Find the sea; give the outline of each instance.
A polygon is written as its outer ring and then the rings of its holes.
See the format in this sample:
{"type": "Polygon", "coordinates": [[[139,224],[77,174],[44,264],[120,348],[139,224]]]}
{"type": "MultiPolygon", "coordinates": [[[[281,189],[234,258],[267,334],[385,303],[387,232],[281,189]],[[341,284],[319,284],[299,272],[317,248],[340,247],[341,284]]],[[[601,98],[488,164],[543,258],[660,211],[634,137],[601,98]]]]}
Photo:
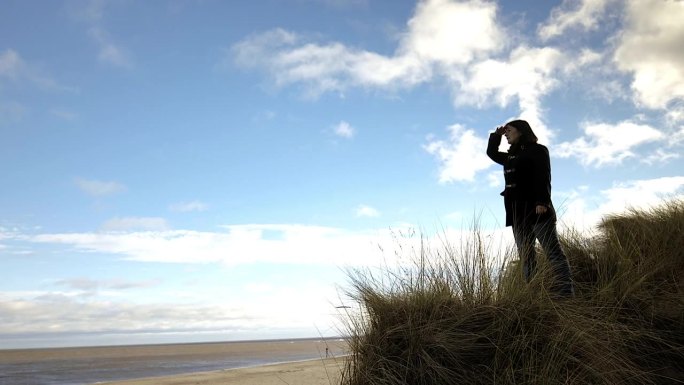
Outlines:
{"type": "Polygon", "coordinates": [[[6,350],[0,350],[0,385],[90,385],[105,382],[223,370],[289,362],[311,360],[345,355],[346,344],[343,339],[293,339],[287,340],[250,341],[203,343],[69,348],[6,350]]]}

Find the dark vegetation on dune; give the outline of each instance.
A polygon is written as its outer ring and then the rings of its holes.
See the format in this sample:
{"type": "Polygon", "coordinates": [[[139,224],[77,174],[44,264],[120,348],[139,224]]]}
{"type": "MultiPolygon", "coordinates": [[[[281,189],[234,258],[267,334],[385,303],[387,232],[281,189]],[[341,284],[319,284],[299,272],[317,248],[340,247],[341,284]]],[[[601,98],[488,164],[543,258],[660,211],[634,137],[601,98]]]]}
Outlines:
{"type": "Polygon", "coordinates": [[[674,200],[652,210],[630,210],[622,214],[604,218],[599,227],[599,235],[588,238],[572,233],[563,235],[562,243],[571,265],[576,286],[576,298],[566,300],[550,299],[547,290],[553,278],[544,265],[529,286],[524,283],[516,261],[506,256],[504,263],[490,252],[490,245],[474,230],[472,240],[455,247],[446,245],[440,250],[417,250],[409,267],[386,268],[379,272],[368,270],[350,272],[352,288],[349,294],[360,307],[346,316],[350,337],[350,355],[343,369],[342,385],[391,384],[676,384],[684,383],[684,200],[674,200]]]}

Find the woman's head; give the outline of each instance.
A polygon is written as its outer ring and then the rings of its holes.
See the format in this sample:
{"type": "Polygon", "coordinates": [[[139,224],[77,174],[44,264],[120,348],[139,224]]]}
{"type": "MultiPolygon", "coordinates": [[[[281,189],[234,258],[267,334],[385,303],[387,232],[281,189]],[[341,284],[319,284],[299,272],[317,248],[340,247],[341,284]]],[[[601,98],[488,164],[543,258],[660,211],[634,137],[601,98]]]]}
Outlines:
{"type": "Polygon", "coordinates": [[[528,122],[524,120],[515,120],[508,122],[505,126],[506,129],[505,134],[509,144],[513,145],[516,144],[520,145],[528,143],[536,143],[538,139],[534,133],[528,122]]]}

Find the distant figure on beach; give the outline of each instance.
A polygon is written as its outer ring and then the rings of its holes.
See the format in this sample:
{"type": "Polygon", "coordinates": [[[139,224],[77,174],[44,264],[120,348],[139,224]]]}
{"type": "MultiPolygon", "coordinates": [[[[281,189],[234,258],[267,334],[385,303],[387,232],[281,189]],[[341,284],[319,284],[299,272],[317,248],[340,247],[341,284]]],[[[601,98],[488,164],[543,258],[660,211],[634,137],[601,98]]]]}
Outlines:
{"type": "Polygon", "coordinates": [[[505,189],[501,194],[504,198],[506,217],[506,226],[512,226],[516,246],[522,264],[524,277],[528,283],[536,272],[536,262],[535,240],[538,239],[549,259],[556,279],[552,288],[554,294],[563,297],[573,297],[574,291],[569,264],[560,244],[556,227],[556,214],[551,199],[551,171],[549,153],[546,147],[537,143],[537,138],[527,121],[521,120],[514,120],[495,129],[489,136],[487,155],[495,162],[503,166],[505,182],[505,189]],[[507,153],[499,152],[498,149],[504,134],[510,146],[507,153]]]}

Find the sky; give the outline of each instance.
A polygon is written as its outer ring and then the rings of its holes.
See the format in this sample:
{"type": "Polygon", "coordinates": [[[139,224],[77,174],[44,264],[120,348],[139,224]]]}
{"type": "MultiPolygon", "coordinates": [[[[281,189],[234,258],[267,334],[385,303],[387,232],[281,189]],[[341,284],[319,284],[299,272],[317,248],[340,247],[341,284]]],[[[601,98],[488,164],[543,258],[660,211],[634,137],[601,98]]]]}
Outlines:
{"type": "Polygon", "coordinates": [[[170,0],[166,1],[98,0],[37,1],[5,0],[0,9],[0,349],[16,348],[336,336],[344,333],[344,314],[336,306],[356,306],[348,296],[350,270],[388,266],[405,260],[421,239],[436,247],[463,242],[475,222],[497,249],[509,247],[513,238],[504,224],[502,169],[485,156],[487,137],[494,128],[516,118],[526,119],[551,153],[553,196],[561,228],[591,233],[602,217],[630,207],[647,208],[684,195],[684,0],[487,1],[483,0],[170,0]]]}

